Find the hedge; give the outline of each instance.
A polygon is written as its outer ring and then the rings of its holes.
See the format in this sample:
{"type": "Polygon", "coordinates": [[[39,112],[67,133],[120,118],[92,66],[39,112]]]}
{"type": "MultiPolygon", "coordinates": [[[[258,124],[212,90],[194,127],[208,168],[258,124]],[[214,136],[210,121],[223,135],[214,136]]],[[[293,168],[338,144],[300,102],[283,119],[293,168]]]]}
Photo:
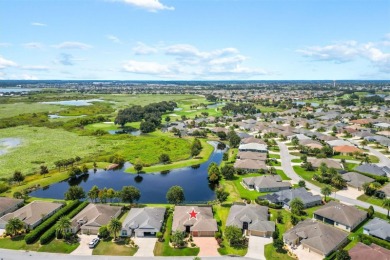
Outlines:
{"type": "Polygon", "coordinates": [[[268,206],[269,208],[278,209],[282,209],[283,207],[283,205],[271,203],[269,201],[260,199],[258,198],[256,198],[255,201],[258,204],[264,206],[268,206]]]}
{"type": "Polygon", "coordinates": [[[359,173],[367,177],[373,178],[376,182],[378,182],[383,185],[384,184],[389,181],[388,177],[382,176],[373,175],[371,174],[358,171],[354,170],[354,171],[359,173]]]}
{"type": "Polygon", "coordinates": [[[64,215],[71,211],[73,209],[77,207],[80,203],[80,202],[76,200],[71,202],[57,212],[42,223],[28,234],[25,236],[25,240],[27,244],[31,244],[35,242],[41,235],[53,225],[54,225],[59,218],[64,215]]]}
{"type": "MultiPolygon", "coordinates": [[[[49,242],[55,237],[57,225],[53,225],[50,229],[45,232],[40,238],[40,243],[41,245],[45,244],[49,242]]],[[[76,208],[66,215],[71,219],[75,216],[83,209],[89,204],[87,203],[89,202],[85,201],[76,208]]]]}
{"type": "Polygon", "coordinates": [[[390,243],[384,240],[374,237],[364,234],[359,234],[358,237],[359,241],[367,245],[371,245],[369,244],[373,243],[387,249],[390,249],[390,243]]]}

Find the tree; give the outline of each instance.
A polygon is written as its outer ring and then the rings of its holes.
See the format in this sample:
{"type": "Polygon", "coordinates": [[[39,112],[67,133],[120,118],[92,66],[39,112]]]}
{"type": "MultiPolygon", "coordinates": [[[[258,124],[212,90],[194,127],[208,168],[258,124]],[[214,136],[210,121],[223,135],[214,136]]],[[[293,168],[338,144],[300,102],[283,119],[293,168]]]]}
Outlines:
{"type": "Polygon", "coordinates": [[[63,216],[57,221],[56,226],[56,236],[58,239],[59,235],[64,238],[71,228],[71,223],[70,218],[66,216],[63,216]]]}
{"type": "MultiPolygon", "coordinates": [[[[227,180],[232,180],[234,178],[235,170],[233,166],[231,165],[229,165],[225,164],[221,169],[221,173],[223,177],[227,180]]],[[[225,152],[224,154],[226,154],[225,152]]]]}
{"type": "Polygon", "coordinates": [[[115,197],[115,193],[116,193],[114,189],[113,188],[109,188],[107,191],[106,195],[107,197],[110,201],[112,204],[112,201],[115,197]]]}
{"type": "Polygon", "coordinates": [[[100,236],[98,237],[105,238],[109,237],[110,232],[109,231],[107,227],[108,226],[101,226],[99,229],[98,235],[100,236]]]}
{"type": "Polygon", "coordinates": [[[118,218],[112,218],[109,223],[108,226],[108,230],[109,230],[112,235],[113,233],[114,239],[115,241],[116,239],[117,233],[121,230],[122,226],[122,224],[119,220],[118,218]]]}
{"type": "Polygon", "coordinates": [[[307,163],[307,154],[306,156],[305,154],[300,157],[300,159],[304,162],[302,163],[307,163]]]}
{"type": "Polygon", "coordinates": [[[384,208],[388,210],[387,215],[388,219],[389,217],[390,203],[390,199],[388,198],[387,198],[383,200],[382,205],[384,208]]]}
{"type": "Polygon", "coordinates": [[[161,154],[159,157],[159,161],[164,164],[169,164],[171,161],[169,155],[164,153],[165,154],[161,154]]]}
{"type": "Polygon", "coordinates": [[[121,198],[122,202],[132,203],[139,200],[141,196],[139,189],[133,186],[124,186],[121,191],[121,198]]]}
{"type": "Polygon", "coordinates": [[[20,199],[24,198],[23,197],[23,194],[21,192],[17,191],[13,193],[13,198],[20,199]]]}
{"type": "Polygon", "coordinates": [[[296,149],[298,147],[299,143],[299,139],[295,136],[291,139],[291,143],[296,149]]]}
{"type": "Polygon", "coordinates": [[[40,174],[45,176],[45,174],[49,173],[49,171],[47,167],[48,166],[42,165],[40,167],[40,174]]]}
{"type": "Polygon", "coordinates": [[[81,187],[77,185],[75,186],[70,186],[67,192],[65,192],[65,200],[77,200],[85,198],[85,193],[82,187],[81,187]]]}
{"type": "Polygon", "coordinates": [[[321,194],[324,195],[325,199],[326,202],[326,197],[330,195],[332,192],[332,190],[330,186],[327,185],[321,188],[321,194]]]}
{"type": "Polygon", "coordinates": [[[184,192],[182,187],[178,186],[172,186],[168,191],[166,195],[166,200],[167,198],[168,203],[177,205],[183,203],[185,200],[184,192]]]}
{"type": "Polygon", "coordinates": [[[87,174],[89,170],[87,166],[84,164],[83,164],[81,168],[81,170],[83,174],[87,174]]]}
{"type": "Polygon", "coordinates": [[[300,220],[296,215],[292,214],[290,217],[291,223],[293,226],[297,225],[300,220]]]}
{"type": "Polygon", "coordinates": [[[367,211],[368,218],[372,218],[374,215],[375,211],[372,205],[371,204],[367,211]]]}
{"type": "Polygon", "coordinates": [[[168,116],[165,117],[165,122],[168,123],[170,122],[171,118],[168,116]]]}
{"type": "Polygon", "coordinates": [[[365,139],[363,140],[362,140],[361,144],[364,150],[364,147],[368,145],[368,141],[365,139]]]}
{"type": "Polygon", "coordinates": [[[272,175],[276,175],[277,174],[276,169],[275,167],[270,167],[269,169],[269,173],[272,175]]]}
{"type": "Polygon", "coordinates": [[[149,133],[155,131],[156,127],[152,122],[148,121],[142,121],[140,125],[140,129],[142,133],[149,133]]]}
{"type": "Polygon", "coordinates": [[[136,173],[140,173],[142,171],[143,167],[142,163],[138,162],[137,161],[134,165],[134,170],[138,172],[136,173]]]}
{"type": "Polygon", "coordinates": [[[95,185],[90,189],[92,190],[88,191],[87,195],[89,199],[93,202],[96,202],[97,199],[99,194],[99,188],[95,185]]]}
{"type": "Polygon", "coordinates": [[[221,173],[220,172],[217,164],[215,163],[211,163],[208,168],[208,178],[210,182],[215,183],[219,181],[221,173]]]}
{"type": "Polygon", "coordinates": [[[20,185],[20,184],[25,178],[23,174],[22,175],[21,171],[15,171],[13,175],[13,178],[12,179],[20,185]]]}
{"type": "Polygon", "coordinates": [[[337,251],[335,256],[335,260],[350,260],[351,258],[347,250],[342,249],[337,251]]]}
{"type": "Polygon", "coordinates": [[[221,140],[225,140],[227,138],[227,134],[223,131],[220,131],[216,133],[217,135],[220,139],[221,140]]]}
{"type": "Polygon", "coordinates": [[[225,238],[229,240],[230,244],[239,244],[239,243],[242,238],[242,230],[238,227],[233,225],[231,226],[227,226],[225,230],[225,238]]]}
{"type": "Polygon", "coordinates": [[[221,187],[217,189],[216,192],[216,196],[219,202],[222,203],[227,200],[229,193],[224,190],[223,187],[221,187]]]}
{"type": "Polygon", "coordinates": [[[239,145],[241,141],[241,139],[234,130],[233,130],[229,131],[229,132],[227,136],[228,141],[229,139],[229,143],[232,148],[237,148],[239,145]]]}
{"type": "Polygon", "coordinates": [[[332,182],[334,186],[341,189],[342,188],[346,186],[346,182],[342,177],[340,174],[336,174],[332,179],[332,182]]]}
{"type": "Polygon", "coordinates": [[[24,225],[24,223],[19,219],[15,217],[10,219],[9,219],[7,224],[6,225],[6,233],[10,234],[11,236],[15,236],[19,231],[23,229],[24,225]]]}
{"type": "Polygon", "coordinates": [[[304,205],[303,201],[299,198],[298,197],[291,200],[290,205],[291,213],[299,216],[301,215],[304,209],[304,205]]]}
{"type": "Polygon", "coordinates": [[[305,189],[306,185],[306,182],[303,180],[299,180],[298,185],[300,187],[304,187],[305,189]]]}
{"type": "Polygon", "coordinates": [[[283,243],[282,239],[276,239],[273,241],[273,245],[275,249],[276,247],[276,251],[280,253],[281,252],[283,251],[284,241],[283,243]]]}
{"type": "Polygon", "coordinates": [[[174,247],[178,247],[184,244],[185,234],[184,232],[178,230],[174,232],[171,237],[171,240],[174,246],[174,247]]]}

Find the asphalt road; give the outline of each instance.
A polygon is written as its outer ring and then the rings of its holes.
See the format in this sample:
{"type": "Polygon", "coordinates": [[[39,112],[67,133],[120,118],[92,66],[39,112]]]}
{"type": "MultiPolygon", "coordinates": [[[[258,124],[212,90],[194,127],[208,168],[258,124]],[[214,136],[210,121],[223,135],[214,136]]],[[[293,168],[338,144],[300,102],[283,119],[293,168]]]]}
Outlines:
{"type": "MultiPolygon", "coordinates": [[[[296,182],[300,181],[298,180],[303,180],[300,176],[296,174],[292,166],[291,161],[293,159],[298,157],[292,156],[290,154],[288,148],[285,144],[281,142],[277,142],[280,149],[281,162],[282,168],[286,175],[296,182]]],[[[337,191],[334,195],[334,193],[330,196],[342,202],[359,206],[365,208],[370,208],[371,204],[358,200],[353,199],[343,196],[337,194],[337,191]]],[[[317,186],[313,184],[306,181],[306,187],[311,190],[317,192],[319,194],[321,189],[317,186]]],[[[389,212],[385,209],[380,207],[373,205],[375,211],[381,213],[386,214],[389,212]]]]}

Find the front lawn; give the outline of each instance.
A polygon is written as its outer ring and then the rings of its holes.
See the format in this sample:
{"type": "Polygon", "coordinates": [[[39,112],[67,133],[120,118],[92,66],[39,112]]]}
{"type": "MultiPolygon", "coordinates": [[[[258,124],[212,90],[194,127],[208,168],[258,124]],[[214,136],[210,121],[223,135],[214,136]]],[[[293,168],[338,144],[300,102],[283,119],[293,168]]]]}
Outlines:
{"type": "Polygon", "coordinates": [[[290,178],[281,170],[277,169],[276,171],[279,176],[280,176],[282,180],[291,180],[291,178],[290,178]]]}
{"type": "Polygon", "coordinates": [[[276,250],[273,245],[272,243],[265,245],[265,252],[264,250],[265,258],[268,260],[293,260],[296,259],[291,257],[287,254],[284,254],[276,252],[276,250]]]}
{"type": "Polygon", "coordinates": [[[20,235],[13,238],[8,238],[10,237],[4,238],[0,238],[0,248],[7,249],[19,250],[23,250],[36,251],[39,247],[39,243],[36,243],[27,245],[24,239],[24,235],[20,235]]]}
{"type": "Polygon", "coordinates": [[[270,158],[280,159],[280,155],[279,154],[275,154],[269,153],[268,156],[270,158]]]}
{"type": "Polygon", "coordinates": [[[300,159],[292,159],[291,162],[296,163],[301,163],[304,162],[300,159]]]}
{"type": "Polygon", "coordinates": [[[169,245],[171,232],[172,230],[173,214],[169,214],[166,225],[166,228],[164,234],[164,242],[156,242],[156,244],[154,250],[154,255],[157,256],[194,256],[198,255],[199,251],[199,247],[193,248],[174,248],[169,245]]]}
{"type": "Polygon", "coordinates": [[[236,175],[234,180],[232,181],[234,184],[240,196],[240,198],[247,198],[253,200],[254,200],[259,196],[265,195],[268,193],[266,192],[259,192],[255,190],[249,190],[245,188],[244,187],[241,183],[243,178],[253,177],[260,176],[265,176],[262,174],[256,173],[252,173],[250,174],[240,175],[236,175]]]}
{"type": "Polygon", "coordinates": [[[69,243],[62,240],[53,239],[51,242],[45,245],[42,245],[38,250],[38,252],[44,252],[57,253],[61,253],[68,254],[75,250],[80,244],[78,242],[76,243],[69,243]]]}
{"type": "Polygon", "coordinates": [[[356,199],[375,205],[376,205],[380,207],[382,207],[383,200],[374,196],[370,196],[363,194],[361,195],[356,199]]]}
{"type": "Polygon", "coordinates": [[[92,254],[95,255],[106,255],[125,256],[132,256],[136,253],[138,249],[136,248],[130,247],[126,245],[124,241],[112,242],[112,238],[110,236],[110,238],[103,240],[100,241],[97,246],[93,249],[92,254]]]}
{"type": "Polygon", "coordinates": [[[299,166],[293,166],[294,171],[306,181],[307,181],[321,188],[327,185],[323,183],[321,183],[312,179],[314,174],[317,172],[315,171],[307,171],[301,167],[299,166]]]}

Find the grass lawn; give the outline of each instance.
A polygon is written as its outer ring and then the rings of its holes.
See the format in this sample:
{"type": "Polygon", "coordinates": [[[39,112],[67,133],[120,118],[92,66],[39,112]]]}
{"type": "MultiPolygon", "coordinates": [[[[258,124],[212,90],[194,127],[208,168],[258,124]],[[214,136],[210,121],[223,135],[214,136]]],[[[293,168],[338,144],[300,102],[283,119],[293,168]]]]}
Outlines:
{"type": "Polygon", "coordinates": [[[259,105],[255,105],[256,107],[256,108],[260,109],[261,113],[266,113],[271,112],[269,113],[275,112],[279,112],[284,110],[276,107],[266,106],[259,105]]]}
{"type": "MultiPolygon", "coordinates": [[[[220,221],[220,226],[222,233],[223,234],[224,234],[226,223],[230,208],[231,204],[223,204],[221,205],[215,205],[214,204],[213,209],[215,213],[215,218],[219,223],[220,221]]],[[[247,252],[247,248],[242,248],[232,247],[230,246],[228,241],[224,238],[222,245],[224,245],[222,247],[218,249],[218,252],[222,255],[235,255],[244,256],[247,252]]]]}
{"type": "Polygon", "coordinates": [[[351,171],[358,166],[358,164],[352,163],[348,163],[348,161],[345,165],[345,170],[351,171]]]}
{"type": "Polygon", "coordinates": [[[294,156],[301,157],[303,154],[299,152],[291,152],[290,154],[294,156]]]}
{"type": "Polygon", "coordinates": [[[360,195],[357,199],[371,204],[376,205],[380,207],[383,207],[382,204],[383,203],[383,199],[378,198],[374,196],[368,196],[364,194],[362,195],[360,195]]]}
{"type": "Polygon", "coordinates": [[[24,235],[20,235],[13,238],[0,238],[0,248],[18,250],[26,250],[37,251],[39,247],[39,243],[36,243],[27,245],[24,239],[24,235]]]}
{"type": "Polygon", "coordinates": [[[97,246],[93,249],[92,254],[95,255],[106,255],[125,256],[132,256],[136,253],[138,249],[132,247],[126,246],[123,240],[118,242],[111,242],[112,238],[109,238],[104,240],[100,240],[100,241],[97,246]]]}
{"type": "Polygon", "coordinates": [[[307,171],[302,168],[303,167],[297,166],[293,166],[294,171],[306,181],[307,181],[321,188],[327,185],[322,183],[321,183],[317,181],[312,180],[314,174],[319,172],[315,171],[307,171]]]}
{"type": "Polygon", "coordinates": [[[291,178],[290,178],[281,170],[277,169],[276,171],[278,175],[283,179],[281,180],[291,180],[291,178]]]}
{"type": "Polygon", "coordinates": [[[280,159],[280,155],[278,154],[271,154],[271,153],[268,155],[269,157],[270,158],[280,159]]]}
{"type": "Polygon", "coordinates": [[[0,119],[3,118],[7,118],[20,115],[20,114],[33,113],[39,113],[43,112],[54,113],[62,110],[66,108],[65,107],[57,105],[44,104],[36,103],[13,103],[9,104],[1,104],[0,107],[0,119]]]}
{"type": "Polygon", "coordinates": [[[292,159],[291,162],[296,163],[301,163],[304,162],[300,159],[292,159]]]}
{"type": "Polygon", "coordinates": [[[166,229],[164,233],[164,242],[156,242],[156,244],[154,250],[154,255],[157,256],[194,256],[198,255],[199,251],[199,248],[173,248],[169,245],[171,230],[172,230],[173,214],[169,214],[166,225],[166,229]]]}
{"type": "Polygon", "coordinates": [[[287,254],[284,254],[276,252],[276,249],[274,248],[272,243],[270,244],[265,245],[265,252],[264,250],[265,258],[268,260],[291,260],[296,259],[291,257],[287,254]]]}
{"type": "MultiPolygon", "coordinates": [[[[182,160],[170,163],[171,164],[159,164],[148,167],[145,167],[141,170],[146,173],[154,172],[158,172],[178,168],[186,167],[194,165],[203,163],[207,161],[214,150],[214,147],[206,142],[206,141],[202,139],[201,141],[203,148],[200,154],[195,158],[188,159],[186,160],[182,160]]],[[[133,167],[129,167],[131,168],[126,169],[126,172],[135,173],[137,173],[136,172],[133,167]]]]}
{"type": "Polygon", "coordinates": [[[255,173],[250,173],[252,174],[236,175],[234,180],[232,181],[241,198],[248,198],[252,200],[254,200],[259,196],[266,195],[267,193],[260,192],[253,190],[249,190],[245,188],[244,187],[241,183],[243,178],[254,177],[259,176],[263,176],[263,174],[255,173]]]}
{"type": "Polygon", "coordinates": [[[49,243],[45,245],[40,246],[38,250],[38,252],[44,252],[57,253],[61,253],[68,254],[75,250],[79,245],[79,243],[75,243],[71,244],[63,241],[64,240],[60,240],[54,239],[49,243]]]}

